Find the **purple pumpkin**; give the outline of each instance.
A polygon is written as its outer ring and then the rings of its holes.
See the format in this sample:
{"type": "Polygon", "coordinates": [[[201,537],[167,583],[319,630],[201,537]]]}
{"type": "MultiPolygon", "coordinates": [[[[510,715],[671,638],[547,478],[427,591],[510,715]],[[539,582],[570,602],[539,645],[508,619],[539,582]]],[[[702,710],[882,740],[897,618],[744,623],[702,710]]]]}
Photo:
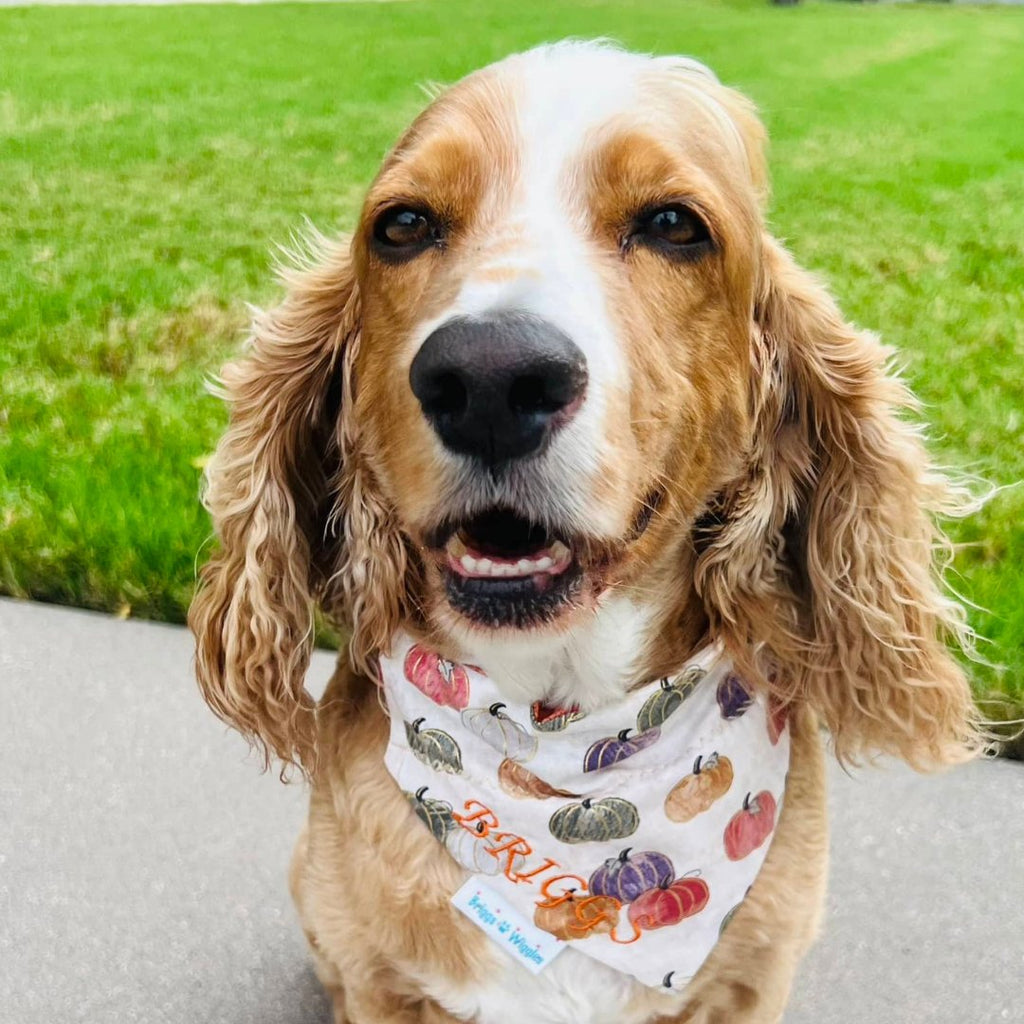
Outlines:
{"type": "Polygon", "coordinates": [[[752,698],[739,677],[731,673],[717,686],[717,699],[722,717],[727,720],[737,718],[743,715],[752,703],[752,698]]]}
{"type": "Polygon", "coordinates": [[[649,890],[670,885],[675,877],[674,866],[668,857],[658,852],[648,851],[630,856],[631,848],[626,848],[617,857],[608,859],[592,875],[588,884],[592,895],[612,896],[624,904],[630,903],[649,890]]]}
{"type": "Polygon", "coordinates": [[[656,742],[660,737],[660,729],[654,728],[629,737],[629,729],[622,730],[617,736],[602,738],[590,746],[585,755],[584,762],[584,772],[598,771],[612,766],[620,761],[630,757],[656,742]]]}

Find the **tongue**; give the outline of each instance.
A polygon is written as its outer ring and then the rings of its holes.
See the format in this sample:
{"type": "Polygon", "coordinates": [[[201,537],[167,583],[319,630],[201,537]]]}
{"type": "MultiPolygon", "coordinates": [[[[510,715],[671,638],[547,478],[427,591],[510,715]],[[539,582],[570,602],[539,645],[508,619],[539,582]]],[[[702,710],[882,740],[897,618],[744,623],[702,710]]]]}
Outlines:
{"type": "Polygon", "coordinates": [[[541,553],[551,544],[545,528],[506,510],[496,509],[476,517],[463,529],[463,539],[467,548],[481,555],[495,559],[515,561],[521,558],[543,557],[541,553]]]}

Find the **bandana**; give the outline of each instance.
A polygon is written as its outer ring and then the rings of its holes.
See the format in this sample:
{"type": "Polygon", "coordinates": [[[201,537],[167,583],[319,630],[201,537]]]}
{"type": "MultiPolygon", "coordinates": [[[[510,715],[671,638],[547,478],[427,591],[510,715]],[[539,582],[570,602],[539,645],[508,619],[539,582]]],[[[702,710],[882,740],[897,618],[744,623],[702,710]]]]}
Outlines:
{"type": "Polygon", "coordinates": [[[428,830],[468,872],[479,876],[539,929],[647,985],[679,991],[698,972],[754,880],[766,856],[783,797],[789,758],[789,734],[784,712],[749,692],[717,644],[701,650],[674,676],[640,685],[619,702],[593,711],[505,701],[494,682],[476,667],[449,662],[402,634],[379,665],[391,722],[385,765],[428,830]]]}

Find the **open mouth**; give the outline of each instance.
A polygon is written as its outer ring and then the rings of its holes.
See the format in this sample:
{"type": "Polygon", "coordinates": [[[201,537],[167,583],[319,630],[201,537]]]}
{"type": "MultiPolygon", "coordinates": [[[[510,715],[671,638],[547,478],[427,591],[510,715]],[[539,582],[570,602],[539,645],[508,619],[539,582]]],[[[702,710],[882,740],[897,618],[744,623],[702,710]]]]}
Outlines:
{"type": "Polygon", "coordinates": [[[555,535],[546,528],[508,509],[493,508],[451,528],[443,545],[443,571],[448,599],[454,609],[479,624],[494,627],[508,626],[522,628],[550,621],[578,594],[583,575],[569,538],[555,535]]]}

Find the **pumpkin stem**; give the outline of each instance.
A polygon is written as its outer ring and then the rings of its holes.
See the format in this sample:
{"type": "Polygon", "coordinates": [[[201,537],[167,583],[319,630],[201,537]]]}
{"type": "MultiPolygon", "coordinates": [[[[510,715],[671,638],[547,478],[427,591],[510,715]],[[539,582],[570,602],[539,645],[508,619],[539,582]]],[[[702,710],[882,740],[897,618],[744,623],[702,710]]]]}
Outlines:
{"type": "Polygon", "coordinates": [[[426,793],[429,787],[428,786],[424,786],[417,790],[415,794],[415,798],[418,802],[422,802],[424,794],[426,793]]]}
{"type": "Polygon", "coordinates": [[[506,707],[506,704],[500,702],[496,702],[490,706],[488,710],[491,715],[496,716],[500,711],[506,707]]]}
{"type": "Polygon", "coordinates": [[[626,742],[628,734],[630,731],[629,727],[619,732],[617,738],[619,743],[626,742]]]}
{"type": "Polygon", "coordinates": [[[628,856],[632,848],[626,848],[621,852],[619,856],[619,860],[624,863],[628,860],[628,856]]]}
{"type": "Polygon", "coordinates": [[[750,805],[751,793],[748,792],[745,797],[743,803],[743,810],[747,811],[750,809],[750,805]]]}
{"type": "Polygon", "coordinates": [[[414,733],[418,734],[420,730],[420,727],[425,720],[425,717],[421,717],[412,722],[412,728],[414,733]]]}
{"type": "Polygon", "coordinates": [[[698,755],[694,763],[693,770],[693,774],[700,775],[701,769],[702,755],[698,755]]]}
{"type": "Polygon", "coordinates": [[[586,798],[582,800],[582,806],[586,809],[591,809],[591,804],[592,798],[586,798]]]}
{"type": "Polygon", "coordinates": [[[671,981],[673,974],[674,976],[675,971],[670,971],[664,976],[663,983],[663,987],[667,988],[671,988],[671,981]]]}
{"type": "Polygon", "coordinates": [[[669,691],[673,689],[673,685],[668,677],[666,677],[661,680],[661,689],[665,691],[669,691]]]}

